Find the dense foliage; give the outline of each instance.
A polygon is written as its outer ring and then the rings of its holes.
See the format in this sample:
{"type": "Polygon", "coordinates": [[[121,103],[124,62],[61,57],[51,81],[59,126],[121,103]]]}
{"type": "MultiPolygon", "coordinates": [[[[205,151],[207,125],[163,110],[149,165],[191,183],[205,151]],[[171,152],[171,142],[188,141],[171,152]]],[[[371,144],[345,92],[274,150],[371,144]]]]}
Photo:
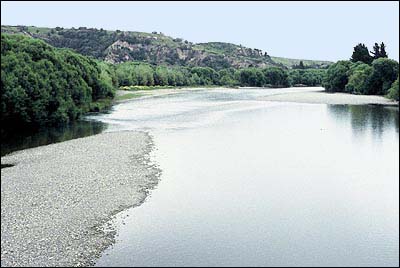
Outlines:
{"type": "Polygon", "coordinates": [[[323,85],[327,91],[334,92],[332,91],[339,92],[343,92],[345,89],[345,87],[348,82],[348,72],[350,68],[351,62],[349,61],[338,61],[330,66],[327,71],[323,85]]]}
{"type": "Polygon", "coordinates": [[[396,81],[393,83],[391,87],[388,91],[388,97],[395,100],[399,101],[399,77],[397,77],[396,81]]]}
{"type": "MultiPolygon", "coordinates": [[[[55,124],[68,122],[77,118],[82,114],[90,110],[97,111],[110,102],[116,88],[130,86],[138,87],[183,86],[212,86],[282,87],[295,86],[315,86],[323,84],[327,91],[361,94],[372,94],[385,95],[398,100],[398,79],[399,65],[396,61],[388,59],[383,43],[374,47],[373,56],[370,56],[366,46],[362,44],[357,45],[350,61],[339,61],[325,69],[310,68],[301,61],[291,69],[276,67],[220,68],[215,69],[210,67],[151,64],[143,62],[126,62],[118,64],[111,64],[84,56],[66,49],[57,49],[39,40],[19,35],[2,34],[1,55],[1,108],[2,112],[1,119],[3,126],[34,126],[44,124],[55,124]]],[[[229,49],[234,51],[234,47],[227,47],[215,42],[213,46],[201,44],[204,48],[216,53],[229,49]]],[[[76,35],[76,31],[57,29],[64,35],[76,35]]],[[[93,43],[77,45],[86,49],[88,54],[93,43]]],[[[100,35],[106,36],[110,35],[108,31],[98,30],[100,35]]],[[[92,31],[80,31],[79,34],[94,34],[92,31]]],[[[260,56],[267,57],[267,54],[257,51],[260,56]]],[[[245,53],[253,53],[249,50],[245,53]]]]}
{"type": "Polygon", "coordinates": [[[259,68],[254,67],[238,69],[230,68],[222,69],[218,71],[208,67],[197,67],[167,66],[154,66],[149,64],[137,62],[127,62],[116,65],[115,72],[120,86],[209,86],[213,85],[228,86],[268,87],[308,86],[312,86],[321,85],[326,70],[309,69],[289,71],[285,69],[275,67],[259,68]]]}
{"type": "MultiPolygon", "coordinates": [[[[339,61],[329,66],[323,84],[326,90],[332,92],[344,92],[356,94],[381,95],[386,95],[393,99],[396,99],[396,85],[395,80],[398,79],[399,69],[399,64],[397,61],[387,58],[387,54],[383,42],[380,46],[376,43],[374,47],[373,56],[370,55],[366,46],[362,44],[358,44],[354,49],[354,51],[350,61],[339,61]]],[[[398,81],[397,83],[397,100],[398,98],[398,81]]]]}
{"type": "Polygon", "coordinates": [[[317,86],[322,85],[323,80],[326,74],[326,70],[322,69],[301,69],[297,70],[290,70],[288,74],[289,74],[290,85],[295,86],[301,85],[302,86],[317,86]]]}
{"type": "Polygon", "coordinates": [[[354,50],[350,60],[353,62],[359,62],[359,61],[364,63],[369,64],[372,62],[373,58],[369,53],[369,51],[367,47],[363,44],[361,43],[354,47],[354,50]]]}
{"type": "Polygon", "coordinates": [[[74,119],[93,108],[93,102],[114,97],[114,90],[117,80],[113,80],[111,68],[106,64],[100,64],[91,59],[66,49],[56,49],[42,41],[18,35],[1,34],[1,122],[3,127],[34,126],[45,124],[51,124],[64,123],[74,119]]]}

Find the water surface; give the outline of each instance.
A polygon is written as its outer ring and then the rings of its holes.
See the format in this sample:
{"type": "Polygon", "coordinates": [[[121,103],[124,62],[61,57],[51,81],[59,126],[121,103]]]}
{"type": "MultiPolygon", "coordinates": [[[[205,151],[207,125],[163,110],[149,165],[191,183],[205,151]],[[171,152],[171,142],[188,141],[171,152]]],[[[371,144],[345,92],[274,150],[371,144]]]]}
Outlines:
{"type": "Polygon", "coordinates": [[[96,266],[338,266],[397,266],[399,262],[399,126],[398,109],[367,106],[283,103],[260,101],[258,97],[274,93],[274,90],[253,89],[249,90],[208,90],[186,91],[176,94],[134,100],[115,106],[112,113],[95,118],[110,125],[108,132],[132,129],[148,131],[153,136],[156,149],[153,153],[153,159],[162,169],[161,182],[144,204],[119,215],[116,221],[118,229],[117,243],[106,251],[98,261],[96,266]]]}
{"type": "Polygon", "coordinates": [[[31,148],[50,144],[88,136],[97,134],[106,129],[106,124],[99,122],[101,121],[87,120],[79,120],[75,122],[64,126],[44,127],[37,130],[27,130],[23,131],[19,130],[15,132],[11,131],[2,131],[1,152],[1,157],[15,151],[31,148]]]}

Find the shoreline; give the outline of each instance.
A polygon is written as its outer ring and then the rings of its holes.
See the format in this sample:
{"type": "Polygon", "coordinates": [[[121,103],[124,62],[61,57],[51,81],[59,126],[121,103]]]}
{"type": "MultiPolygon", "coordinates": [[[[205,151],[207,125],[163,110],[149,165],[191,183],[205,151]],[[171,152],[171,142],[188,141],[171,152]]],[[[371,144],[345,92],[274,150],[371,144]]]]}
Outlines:
{"type": "Polygon", "coordinates": [[[303,103],[314,104],[321,104],[344,105],[372,105],[393,106],[398,106],[400,104],[396,101],[388,99],[382,96],[372,95],[358,95],[347,93],[333,93],[327,92],[321,87],[311,87],[309,88],[302,88],[299,92],[281,93],[268,96],[260,97],[260,100],[268,101],[287,102],[303,103]]]}
{"type": "Polygon", "coordinates": [[[105,249],[114,243],[115,231],[111,228],[104,229],[117,213],[126,209],[140,205],[145,200],[149,193],[158,183],[160,171],[157,166],[150,161],[150,154],[154,147],[151,137],[146,132],[110,132],[15,152],[1,158],[2,164],[11,164],[15,166],[2,169],[1,188],[1,233],[1,266],[83,266],[94,265],[95,261],[105,249]]]}
{"type": "MultiPolygon", "coordinates": [[[[324,88],[320,87],[289,87],[293,91],[264,96],[259,98],[259,100],[269,101],[302,103],[317,104],[331,104],[354,105],[376,105],[398,107],[400,102],[389,99],[383,96],[373,95],[360,95],[338,92],[326,92],[324,88]]],[[[178,93],[185,90],[220,89],[267,89],[265,90],[274,89],[280,89],[280,88],[246,87],[233,88],[229,87],[221,87],[212,88],[198,87],[178,88],[180,87],[170,88],[165,88],[149,90],[117,90],[117,95],[120,99],[114,100],[114,104],[125,102],[136,98],[145,97],[158,96],[178,93]]],[[[285,90],[289,88],[281,88],[285,90]]]]}
{"type": "MultiPolygon", "coordinates": [[[[151,190],[157,185],[161,170],[150,162],[150,154],[155,147],[151,137],[147,132],[124,131],[120,132],[105,132],[86,137],[18,151],[1,157],[2,165],[10,165],[2,169],[1,188],[1,217],[2,221],[1,252],[1,266],[92,266],[105,250],[114,243],[116,232],[114,227],[110,225],[119,212],[142,204],[151,190]]],[[[259,97],[259,101],[274,101],[319,104],[371,105],[398,106],[397,102],[378,96],[355,95],[344,93],[327,93],[321,87],[295,88],[289,92],[259,97]]],[[[179,93],[183,89],[159,89],[140,96],[148,97],[179,93]]],[[[183,90],[200,90],[205,88],[191,88],[183,90]]],[[[126,99],[115,103],[123,102],[131,99],[126,99]]],[[[132,90],[125,93],[131,94],[132,90]]]]}

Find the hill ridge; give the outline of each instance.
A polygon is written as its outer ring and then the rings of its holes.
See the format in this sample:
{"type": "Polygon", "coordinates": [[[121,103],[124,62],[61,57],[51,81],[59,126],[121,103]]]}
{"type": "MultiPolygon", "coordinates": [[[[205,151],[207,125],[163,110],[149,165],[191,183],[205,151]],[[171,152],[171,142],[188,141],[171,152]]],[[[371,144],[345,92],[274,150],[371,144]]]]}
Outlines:
{"type": "MultiPolygon", "coordinates": [[[[157,65],[162,64],[170,65],[211,67],[217,70],[231,67],[236,68],[258,67],[260,68],[276,66],[274,67],[290,68],[294,65],[298,64],[301,60],[270,56],[267,52],[256,48],[252,49],[244,46],[226,42],[217,42],[219,41],[196,43],[190,42],[181,38],[174,38],[155,31],[151,33],[135,31],[125,31],[115,30],[115,31],[86,27],[70,28],[54,27],[56,28],[28,26],[17,25],[19,26],[1,25],[1,32],[13,34],[22,34],[43,40],[53,46],[72,49],[79,53],[112,63],[116,64],[128,61],[139,61],[146,62],[157,65]]],[[[304,65],[316,68],[324,68],[332,62],[326,61],[303,60],[304,65]]]]}

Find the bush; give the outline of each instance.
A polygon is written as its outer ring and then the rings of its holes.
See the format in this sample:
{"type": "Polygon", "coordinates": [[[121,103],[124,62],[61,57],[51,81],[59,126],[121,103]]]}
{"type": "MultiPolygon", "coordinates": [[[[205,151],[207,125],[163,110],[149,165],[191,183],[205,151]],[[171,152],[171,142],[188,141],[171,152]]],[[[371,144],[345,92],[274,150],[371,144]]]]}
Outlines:
{"type": "Polygon", "coordinates": [[[358,94],[367,94],[369,93],[370,85],[370,79],[373,72],[373,68],[367,64],[361,63],[357,63],[359,64],[354,64],[351,68],[349,72],[349,77],[348,82],[345,87],[345,91],[349,93],[358,94]]]}
{"type": "Polygon", "coordinates": [[[345,91],[345,87],[348,82],[348,72],[352,63],[349,61],[339,61],[329,66],[325,78],[323,82],[323,85],[327,91],[332,92],[341,92],[345,91]]]}
{"type": "Polygon", "coordinates": [[[296,69],[297,70],[290,70],[288,74],[289,76],[289,82],[292,86],[296,85],[313,86],[317,86],[322,85],[323,80],[326,73],[326,70],[320,69],[304,69],[300,70],[296,69]]]}
{"type": "Polygon", "coordinates": [[[388,91],[388,93],[387,97],[391,99],[399,101],[399,78],[398,76],[395,82],[394,81],[391,87],[388,91]]]}
{"type": "Polygon", "coordinates": [[[399,63],[393,60],[386,58],[378,58],[372,62],[373,72],[371,77],[369,94],[386,95],[389,89],[398,76],[399,72],[399,63]]]}
{"type": "Polygon", "coordinates": [[[100,99],[114,97],[114,88],[108,65],[100,65],[94,60],[65,49],[56,49],[39,40],[20,35],[9,35],[1,33],[1,122],[4,127],[29,127],[47,124],[63,124],[75,119],[89,110],[91,103],[100,99]]]}

